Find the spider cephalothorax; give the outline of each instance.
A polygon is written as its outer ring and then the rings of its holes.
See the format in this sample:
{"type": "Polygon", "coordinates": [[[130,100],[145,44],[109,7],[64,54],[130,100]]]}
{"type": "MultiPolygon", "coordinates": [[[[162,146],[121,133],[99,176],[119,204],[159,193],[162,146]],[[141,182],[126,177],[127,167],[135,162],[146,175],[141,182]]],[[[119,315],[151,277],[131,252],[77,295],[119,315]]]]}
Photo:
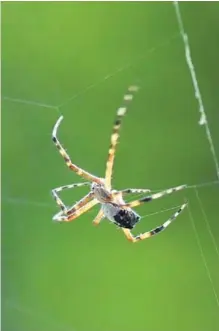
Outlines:
{"type": "Polygon", "coordinates": [[[73,164],[69,156],[56,137],[57,130],[63,118],[62,115],[58,120],[53,129],[52,139],[65,161],[67,166],[77,174],[88,181],[83,183],[67,185],[52,190],[53,197],[58,205],[61,209],[52,219],[59,222],[68,222],[75,219],[90,209],[95,205],[99,203],[102,207],[92,224],[98,225],[104,217],[118,226],[121,227],[128,240],[135,242],[148,238],[166,229],[169,225],[182,211],[186,207],[187,203],[184,203],[179,210],[174,213],[164,224],[152,230],[136,236],[131,233],[131,229],[140,221],[140,217],[132,208],[151,201],[180,190],[184,189],[187,185],[183,185],[168,189],[158,193],[150,194],[143,198],[126,203],[123,195],[135,193],[148,193],[151,191],[147,189],[126,189],[117,191],[111,189],[112,172],[113,168],[116,146],[118,141],[120,128],[122,119],[126,113],[127,109],[127,105],[133,98],[134,93],[138,90],[137,86],[130,86],[127,93],[124,96],[123,101],[124,103],[122,107],[118,108],[116,117],[113,128],[113,132],[111,136],[111,140],[106,167],[105,178],[100,178],[93,175],[73,164]],[[68,209],[64,203],[63,203],[58,194],[61,190],[84,186],[91,186],[90,192],[78,202],[68,209]]]}
{"type": "Polygon", "coordinates": [[[95,198],[101,203],[106,203],[112,200],[112,196],[109,189],[108,191],[104,184],[101,184],[93,183],[91,189],[93,193],[95,198]]]}

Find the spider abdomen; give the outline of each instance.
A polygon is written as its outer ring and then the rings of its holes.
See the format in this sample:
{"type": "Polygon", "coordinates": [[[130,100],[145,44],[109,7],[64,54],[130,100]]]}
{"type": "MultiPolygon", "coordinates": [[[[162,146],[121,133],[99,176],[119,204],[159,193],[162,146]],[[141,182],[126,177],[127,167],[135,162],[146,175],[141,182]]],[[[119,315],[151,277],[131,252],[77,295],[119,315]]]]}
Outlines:
{"type": "Polygon", "coordinates": [[[132,210],[122,209],[120,209],[118,213],[114,216],[114,220],[116,224],[120,227],[126,228],[129,229],[133,229],[136,224],[140,221],[140,216],[132,210]]]}
{"type": "Polygon", "coordinates": [[[126,209],[122,209],[122,208],[115,204],[108,203],[104,203],[103,205],[102,203],[102,210],[106,218],[118,226],[123,228],[132,229],[140,220],[140,216],[131,209],[130,208],[126,209]]]}

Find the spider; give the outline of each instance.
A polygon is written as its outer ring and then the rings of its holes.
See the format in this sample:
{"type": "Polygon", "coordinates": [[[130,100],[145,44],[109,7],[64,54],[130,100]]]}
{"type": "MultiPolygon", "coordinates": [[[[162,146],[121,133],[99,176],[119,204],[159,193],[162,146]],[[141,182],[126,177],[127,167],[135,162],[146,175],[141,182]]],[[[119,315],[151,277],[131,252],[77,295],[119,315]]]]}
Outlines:
{"type": "Polygon", "coordinates": [[[114,123],[110,146],[108,153],[108,157],[106,165],[105,178],[100,178],[95,176],[73,164],[69,156],[57,138],[57,130],[64,116],[60,117],[53,128],[52,139],[62,157],[69,168],[84,179],[89,180],[86,182],[62,186],[52,190],[52,194],[61,211],[54,216],[53,220],[60,222],[68,222],[74,220],[97,204],[101,204],[101,208],[93,222],[94,225],[98,225],[104,217],[121,228],[128,240],[132,242],[137,242],[151,237],[165,230],[177,217],[185,208],[187,204],[186,202],[163,224],[147,232],[137,235],[133,235],[131,231],[140,220],[142,218],[132,208],[181,190],[187,186],[183,185],[152,194],[149,189],[134,189],[130,188],[122,190],[112,190],[111,183],[116,147],[119,137],[119,133],[122,119],[127,111],[127,106],[133,98],[134,94],[138,91],[138,86],[130,86],[123,98],[123,102],[122,106],[118,108],[116,117],[114,123]],[[90,192],[82,198],[79,202],[68,208],[59,197],[58,193],[66,189],[77,188],[75,187],[90,186],[90,192]],[[150,193],[142,198],[126,203],[122,196],[134,193],[150,193]]]}

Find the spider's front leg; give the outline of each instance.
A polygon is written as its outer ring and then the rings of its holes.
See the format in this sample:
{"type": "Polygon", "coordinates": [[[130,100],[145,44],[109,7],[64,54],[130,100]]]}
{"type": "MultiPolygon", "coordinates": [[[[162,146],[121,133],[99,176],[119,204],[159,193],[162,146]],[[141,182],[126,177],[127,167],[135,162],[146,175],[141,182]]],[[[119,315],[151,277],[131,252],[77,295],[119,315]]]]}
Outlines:
{"type": "Polygon", "coordinates": [[[125,235],[128,240],[134,243],[142,240],[147,239],[165,230],[178,216],[185,208],[187,205],[187,203],[186,203],[182,205],[180,209],[171,216],[166,222],[159,226],[149,231],[139,235],[135,236],[133,235],[129,229],[123,228],[122,229],[125,235]]]}
{"type": "Polygon", "coordinates": [[[74,220],[80,216],[85,213],[98,203],[99,202],[95,199],[93,199],[86,204],[81,207],[80,209],[76,208],[76,205],[67,211],[67,215],[63,213],[63,211],[60,212],[56,214],[53,218],[54,221],[61,222],[69,222],[74,220]]]}
{"type": "Polygon", "coordinates": [[[124,95],[123,100],[123,105],[119,108],[118,108],[116,117],[114,123],[113,127],[113,131],[111,135],[111,140],[110,147],[108,153],[105,176],[105,183],[107,188],[110,189],[111,187],[111,183],[113,167],[115,155],[116,148],[117,142],[118,144],[119,135],[122,119],[125,115],[127,111],[127,107],[130,102],[133,98],[134,93],[139,90],[137,86],[130,86],[128,89],[127,93],[124,95]]]}
{"type": "Polygon", "coordinates": [[[74,184],[66,185],[53,189],[52,192],[53,197],[55,200],[57,204],[61,209],[64,213],[67,213],[67,208],[59,196],[58,193],[59,192],[63,191],[63,190],[75,188],[83,186],[89,186],[90,184],[89,182],[85,182],[83,183],[78,183],[74,184]]]}
{"type": "MultiPolygon", "coordinates": [[[[64,214],[63,211],[60,212],[56,214],[53,218],[53,220],[60,222],[69,222],[77,218],[89,210],[99,202],[95,199],[93,199],[85,204],[79,208],[78,209],[78,204],[74,205],[72,208],[67,211],[67,214],[64,214]]],[[[86,197],[85,198],[81,200],[81,201],[85,199],[86,197]]]]}
{"type": "MultiPolygon", "coordinates": [[[[77,213],[77,211],[82,209],[86,204],[90,202],[90,201],[94,196],[93,192],[89,192],[87,195],[74,205],[72,207],[68,208],[66,207],[62,201],[58,196],[56,192],[59,190],[63,189],[63,187],[60,187],[60,188],[53,190],[52,193],[57,203],[60,207],[62,209],[60,213],[59,211],[53,218],[53,220],[58,221],[69,221],[69,217],[73,214],[77,213]]],[[[64,188],[70,188],[68,187],[71,186],[77,185],[79,184],[74,184],[66,187],[64,188]]],[[[86,183],[81,183],[80,187],[81,186],[86,185],[86,183]]],[[[97,200],[95,199],[94,199],[95,201],[97,200]]]]}
{"type": "Polygon", "coordinates": [[[61,116],[56,123],[53,129],[52,135],[52,139],[54,143],[59,151],[59,152],[64,159],[67,166],[77,174],[87,180],[98,183],[98,184],[102,184],[102,180],[99,178],[91,174],[80,168],[74,164],[72,162],[69,156],[59,141],[56,136],[57,132],[57,130],[63,118],[63,116],[61,116]]]}

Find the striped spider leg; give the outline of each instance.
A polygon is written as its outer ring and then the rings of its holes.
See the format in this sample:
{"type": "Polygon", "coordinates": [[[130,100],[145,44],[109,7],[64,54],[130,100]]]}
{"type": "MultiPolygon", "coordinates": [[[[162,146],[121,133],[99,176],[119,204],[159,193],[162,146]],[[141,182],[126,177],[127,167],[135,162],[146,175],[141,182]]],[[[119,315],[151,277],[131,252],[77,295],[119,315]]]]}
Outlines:
{"type": "Polygon", "coordinates": [[[60,198],[58,194],[58,192],[60,192],[67,189],[78,188],[76,187],[87,186],[91,184],[89,182],[85,182],[83,183],[82,183],[66,185],[53,189],[52,192],[53,197],[55,200],[57,204],[66,215],[68,211],[68,209],[60,198]]]}
{"type": "MultiPolygon", "coordinates": [[[[55,200],[58,205],[62,210],[56,214],[53,218],[53,220],[61,222],[64,221],[70,221],[78,217],[90,209],[99,202],[95,199],[91,200],[94,196],[92,192],[91,192],[77,203],[78,204],[73,205],[69,210],[67,208],[59,197],[57,193],[58,192],[64,189],[72,188],[81,186],[89,184],[87,183],[77,184],[68,185],[53,190],[52,193],[55,200]]],[[[103,183],[103,180],[93,175],[73,164],[69,156],[57,138],[57,130],[60,124],[63,119],[63,116],[61,116],[56,123],[53,129],[52,134],[52,139],[54,143],[64,160],[67,166],[77,174],[82,177],[92,182],[99,183],[103,183]]]]}
{"type": "Polygon", "coordinates": [[[147,193],[152,191],[149,189],[142,189],[130,188],[126,188],[128,189],[124,189],[119,191],[115,190],[113,190],[112,193],[116,195],[119,194],[134,194],[147,193]]]}
{"type": "Polygon", "coordinates": [[[174,213],[166,222],[159,226],[151,230],[139,235],[135,236],[131,233],[131,230],[126,228],[122,228],[123,231],[125,235],[128,240],[134,243],[142,240],[147,239],[165,230],[179,215],[185,208],[187,205],[187,203],[184,203],[179,209],[179,210],[174,213]]]}
{"type": "Polygon", "coordinates": [[[59,141],[56,136],[58,127],[63,119],[63,116],[61,116],[56,123],[53,129],[52,135],[52,139],[62,157],[63,157],[65,162],[68,167],[78,175],[89,181],[99,183],[99,184],[103,182],[102,179],[99,178],[91,174],[80,168],[74,164],[72,162],[69,156],[59,141]]]}
{"type": "Polygon", "coordinates": [[[72,220],[72,215],[78,214],[78,213],[79,208],[81,213],[81,208],[85,206],[94,196],[92,192],[90,192],[82,199],[77,203],[71,207],[67,208],[59,196],[58,193],[64,190],[69,189],[75,188],[83,186],[90,186],[90,182],[83,182],[85,183],[72,184],[59,187],[52,190],[52,194],[57,204],[61,209],[61,212],[58,212],[53,218],[53,220],[60,221],[68,221],[72,220]]]}
{"type": "Polygon", "coordinates": [[[135,92],[137,92],[139,88],[136,86],[130,86],[128,89],[127,93],[124,95],[123,100],[123,104],[122,106],[118,108],[116,117],[114,121],[113,130],[111,136],[111,140],[110,147],[108,152],[108,156],[106,165],[105,178],[105,182],[106,188],[111,189],[111,184],[113,168],[117,143],[119,138],[120,130],[122,119],[125,115],[127,111],[128,104],[132,101],[135,92]]]}
{"type": "Polygon", "coordinates": [[[142,199],[135,200],[124,204],[120,206],[124,207],[128,207],[131,208],[136,207],[146,202],[149,202],[156,199],[161,198],[166,195],[168,195],[186,188],[188,186],[184,185],[182,185],[172,188],[156,193],[153,194],[146,197],[140,198],[142,199]]]}
{"type": "MultiPolygon", "coordinates": [[[[161,232],[167,228],[179,215],[185,208],[187,205],[187,203],[184,203],[166,222],[159,226],[149,231],[139,235],[135,236],[131,233],[131,227],[124,228],[124,226],[122,229],[127,239],[132,242],[137,242],[151,237],[161,232]]],[[[119,206],[122,208],[131,208],[136,207],[144,203],[146,203],[156,199],[164,197],[166,195],[168,195],[186,188],[186,185],[182,185],[177,187],[176,187],[165,190],[161,192],[156,193],[140,199],[132,201],[133,202],[122,204],[119,206]]]]}
{"type": "Polygon", "coordinates": [[[78,204],[76,204],[73,206],[68,210],[67,215],[61,211],[54,216],[53,219],[54,220],[60,222],[69,222],[74,220],[89,210],[98,203],[98,200],[94,199],[93,199],[88,202],[87,203],[90,194],[92,193],[89,193],[89,194],[82,199],[81,199],[78,204]],[[79,204],[80,202],[81,206],[79,206],[79,204]]]}

